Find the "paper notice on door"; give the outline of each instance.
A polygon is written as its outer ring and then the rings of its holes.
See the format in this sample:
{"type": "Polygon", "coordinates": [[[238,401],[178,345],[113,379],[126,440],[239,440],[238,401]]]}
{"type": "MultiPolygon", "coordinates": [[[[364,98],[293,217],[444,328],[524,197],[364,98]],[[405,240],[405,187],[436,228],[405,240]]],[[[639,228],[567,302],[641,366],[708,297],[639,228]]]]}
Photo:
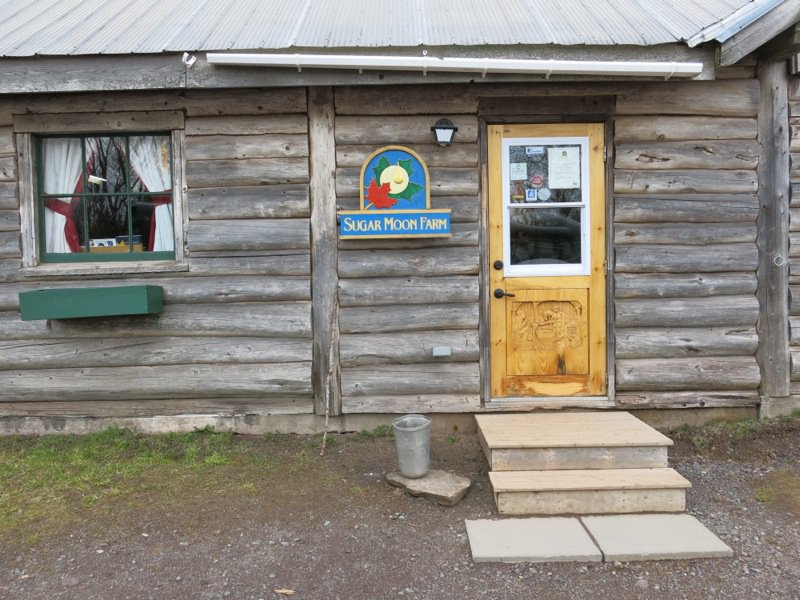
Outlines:
{"type": "Polygon", "coordinates": [[[556,147],[554,148],[548,148],[548,180],[549,188],[554,189],[574,189],[580,187],[580,154],[579,147],[556,147]]]}
{"type": "Polygon", "coordinates": [[[509,176],[511,181],[518,180],[523,180],[527,179],[527,163],[511,163],[509,170],[509,176]]]}

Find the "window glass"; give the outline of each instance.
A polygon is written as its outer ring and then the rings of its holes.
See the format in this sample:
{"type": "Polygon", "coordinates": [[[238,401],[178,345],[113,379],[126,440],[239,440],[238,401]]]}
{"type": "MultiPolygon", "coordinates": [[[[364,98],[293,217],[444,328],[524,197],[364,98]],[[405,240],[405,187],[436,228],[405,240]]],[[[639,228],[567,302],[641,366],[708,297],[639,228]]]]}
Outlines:
{"type": "Polygon", "coordinates": [[[40,218],[43,262],[102,260],[174,259],[174,238],[171,147],[169,134],[162,135],[42,137],[39,144],[40,218]]]}

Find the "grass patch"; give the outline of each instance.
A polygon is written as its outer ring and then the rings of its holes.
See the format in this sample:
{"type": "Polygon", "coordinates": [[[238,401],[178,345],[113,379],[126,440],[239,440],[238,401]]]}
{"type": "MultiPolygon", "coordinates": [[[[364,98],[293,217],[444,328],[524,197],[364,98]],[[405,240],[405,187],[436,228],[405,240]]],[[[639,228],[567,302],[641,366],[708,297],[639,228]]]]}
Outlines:
{"type": "Polygon", "coordinates": [[[363,430],[355,434],[354,439],[357,441],[371,441],[382,438],[393,437],[393,428],[389,425],[381,425],[371,430],[363,430]]]}
{"type": "Polygon", "coordinates": [[[36,437],[13,436],[0,438],[0,532],[20,541],[34,542],[46,534],[56,532],[78,521],[95,519],[99,511],[117,515],[148,503],[181,503],[192,493],[213,489],[232,494],[238,489],[255,494],[257,478],[293,465],[309,466],[309,457],[293,451],[294,440],[248,437],[204,429],[182,434],[147,435],[124,429],[113,428],[100,433],[78,436],[59,435],[36,437]]]}
{"type": "Polygon", "coordinates": [[[800,517],[800,476],[789,471],[781,470],[767,475],[762,485],[757,488],[755,494],[756,500],[763,503],[768,503],[776,509],[790,513],[796,517],[800,517]]]}
{"type": "Polygon", "coordinates": [[[792,414],[791,416],[765,420],[751,419],[732,421],[723,420],[700,426],[691,426],[685,425],[669,433],[675,441],[680,440],[689,444],[694,451],[698,453],[712,452],[719,449],[732,447],[742,441],[760,436],[767,436],[785,426],[794,427],[800,425],[800,414],[792,414]]]}

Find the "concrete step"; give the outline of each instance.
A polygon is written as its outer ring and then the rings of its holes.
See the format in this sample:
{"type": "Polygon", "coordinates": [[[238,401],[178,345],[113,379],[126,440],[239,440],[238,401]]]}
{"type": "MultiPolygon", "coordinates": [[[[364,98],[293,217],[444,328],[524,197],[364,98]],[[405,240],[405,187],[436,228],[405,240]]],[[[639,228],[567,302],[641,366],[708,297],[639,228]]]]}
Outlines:
{"type": "Polygon", "coordinates": [[[667,450],[673,441],[627,412],[560,412],[554,413],[501,414],[476,415],[480,441],[492,471],[534,470],[565,470],[651,468],[667,467],[667,450]]]}
{"type": "Polygon", "coordinates": [[[508,515],[618,514],[623,513],[680,512],[685,510],[685,490],[691,487],[690,482],[671,468],[645,469],[562,470],[540,471],[497,471],[489,473],[499,514],[508,515]]]}

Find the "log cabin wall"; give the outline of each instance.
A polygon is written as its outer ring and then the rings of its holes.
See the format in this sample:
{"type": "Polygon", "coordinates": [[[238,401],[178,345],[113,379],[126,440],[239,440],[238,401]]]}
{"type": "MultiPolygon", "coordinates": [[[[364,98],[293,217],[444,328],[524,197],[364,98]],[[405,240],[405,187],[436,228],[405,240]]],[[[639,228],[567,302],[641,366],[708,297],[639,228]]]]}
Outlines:
{"type": "Polygon", "coordinates": [[[790,175],[791,195],[790,199],[789,252],[790,274],[789,280],[790,288],[790,320],[791,382],[791,392],[794,397],[800,395],[800,76],[795,76],[790,79],[789,94],[790,138],[790,156],[791,162],[790,175]]]}
{"type": "Polygon", "coordinates": [[[151,415],[266,412],[274,415],[313,412],[310,270],[308,132],[305,88],[280,91],[240,90],[175,94],[165,93],[88,94],[4,99],[0,105],[0,307],[0,383],[4,415],[151,415]],[[185,112],[184,144],[188,270],[168,273],[31,277],[20,273],[20,227],[13,137],[14,113],[61,113],[67,122],[79,113],[100,112],[112,118],[118,111],[149,110],[153,116],[161,109],[185,112]],[[145,283],[163,286],[165,306],[162,315],[50,321],[20,321],[18,292],[38,288],[122,285],[145,283]]]}
{"type": "MultiPolygon", "coordinates": [[[[309,108],[306,88],[168,93],[89,94],[3,99],[0,106],[0,346],[5,359],[0,372],[5,414],[28,414],[35,400],[37,414],[179,414],[205,412],[311,413],[315,409],[312,370],[310,153],[309,108]],[[20,271],[20,230],[13,114],[114,112],[162,110],[185,112],[186,239],[188,271],[94,277],[26,277],[20,271]],[[23,323],[19,317],[17,292],[38,287],[73,286],[148,283],[165,286],[165,308],[162,316],[23,323]]],[[[757,405],[760,376],[757,361],[757,191],[759,83],[747,65],[717,81],[642,83],[555,84],[336,88],[315,96],[332,100],[337,208],[358,209],[358,175],[365,157],[382,145],[409,145],[427,161],[431,176],[431,207],[453,209],[453,236],[448,239],[339,241],[335,282],[338,362],[342,378],[331,413],[456,412],[481,410],[482,296],[481,292],[482,220],[479,106],[507,112],[505,120],[536,121],[537,97],[572,98],[589,113],[600,105],[613,122],[611,210],[613,315],[612,389],[618,406],[628,408],[757,405]],[[454,145],[445,149],[431,144],[430,125],[445,115],[459,127],[454,145]],[[450,346],[451,356],[433,357],[434,346],[450,346]],[[591,97],[612,98],[593,105],[591,97]]]]}
{"type": "Polygon", "coordinates": [[[628,408],[757,405],[760,374],[756,359],[759,304],[757,297],[757,193],[759,81],[752,79],[732,79],[723,81],[662,84],[618,95],[615,119],[614,207],[616,382],[616,404],[628,408]]]}
{"type": "Polygon", "coordinates": [[[477,98],[459,88],[398,89],[338,88],[335,102],[336,184],[339,209],[359,209],[358,182],[361,165],[370,153],[384,145],[404,145],[418,152],[428,164],[431,186],[431,208],[452,208],[452,238],[410,240],[360,240],[339,242],[338,278],[342,409],[343,413],[419,412],[457,412],[478,410],[481,405],[479,314],[480,231],[477,98]],[[450,117],[459,129],[453,145],[444,149],[432,143],[431,125],[442,116],[450,117]],[[449,357],[433,357],[434,346],[449,346],[452,353],[449,357]]]}

